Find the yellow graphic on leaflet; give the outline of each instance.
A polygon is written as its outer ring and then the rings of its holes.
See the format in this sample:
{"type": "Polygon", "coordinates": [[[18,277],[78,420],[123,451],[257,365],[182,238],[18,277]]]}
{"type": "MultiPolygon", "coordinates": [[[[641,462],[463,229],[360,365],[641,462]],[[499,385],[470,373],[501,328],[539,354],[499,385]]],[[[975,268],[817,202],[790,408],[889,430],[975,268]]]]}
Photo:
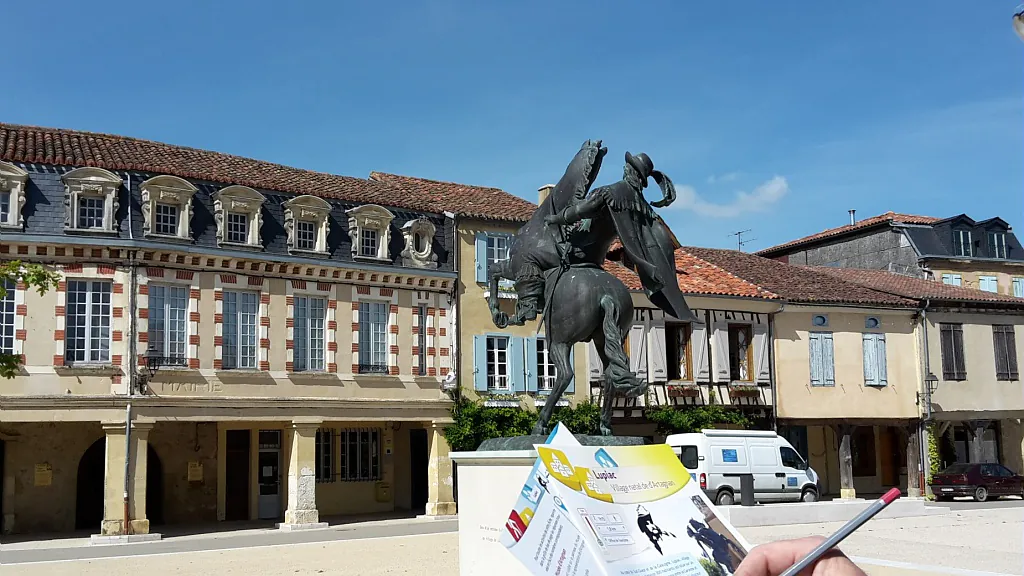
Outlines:
{"type": "Polygon", "coordinates": [[[524,525],[528,526],[530,523],[534,515],[534,511],[530,508],[526,508],[520,513],[520,517],[524,525]]]}
{"type": "Polygon", "coordinates": [[[600,489],[597,479],[589,468],[580,467],[576,467],[576,474],[583,487],[584,492],[591,498],[609,503],[613,502],[612,496],[600,489]]]}
{"type": "Polygon", "coordinates": [[[581,491],[581,482],[577,477],[574,469],[563,452],[556,450],[537,446],[542,461],[552,476],[556,478],[563,484],[576,491],[581,491]]]}

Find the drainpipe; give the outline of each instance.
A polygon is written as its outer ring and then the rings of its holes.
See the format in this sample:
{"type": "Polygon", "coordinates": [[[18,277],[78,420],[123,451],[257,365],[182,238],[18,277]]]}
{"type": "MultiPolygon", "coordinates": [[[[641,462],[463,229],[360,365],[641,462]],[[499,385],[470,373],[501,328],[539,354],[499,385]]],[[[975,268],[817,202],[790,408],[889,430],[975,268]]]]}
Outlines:
{"type": "Polygon", "coordinates": [[[924,368],[923,373],[924,394],[926,410],[926,417],[918,423],[919,457],[919,488],[922,495],[927,493],[928,488],[925,482],[926,478],[924,468],[928,455],[926,435],[926,424],[932,420],[932,403],[931,392],[929,388],[928,377],[930,373],[930,354],[928,334],[927,310],[931,302],[927,298],[921,310],[921,321],[923,329],[923,356],[924,368]]]}
{"type": "Polygon", "coordinates": [[[459,227],[459,216],[455,213],[444,210],[443,215],[453,221],[454,252],[454,269],[456,276],[453,287],[453,302],[451,319],[454,324],[454,337],[452,341],[451,357],[454,358],[453,367],[456,378],[455,397],[457,405],[462,395],[462,388],[460,379],[462,372],[462,358],[458,351],[461,340],[461,323],[458,318],[460,298],[459,289],[461,266],[461,241],[459,227]]]}
{"type": "Polygon", "coordinates": [[[778,432],[778,427],[777,417],[778,409],[778,402],[776,378],[774,343],[774,330],[775,316],[784,311],[787,302],[783,301],[777,310],[768,314],[768,331],[767,338],[769,367],[770,387],[773,402],[771,419],[773,431],[778,432]]]}
{"type": "MultiPolygon", "coordinates": [[[[133,249],[129,254],[130,281],[129,330],[128,400],[126,407],[124,484],[123,489],[123,522],[122,531],[126,537],[131,534],[130,515],[130,482],[131,438],[132,407],[131,400],[136,385],[137,373],[136,367],[137,337],[137,293],[138,289],[136,253],[133,249]]],[[[127,173],[128,211],[127,217],[128,223],[129,238],[134,241],[132,222],[131,197],[131,174],[127,173]]]]}

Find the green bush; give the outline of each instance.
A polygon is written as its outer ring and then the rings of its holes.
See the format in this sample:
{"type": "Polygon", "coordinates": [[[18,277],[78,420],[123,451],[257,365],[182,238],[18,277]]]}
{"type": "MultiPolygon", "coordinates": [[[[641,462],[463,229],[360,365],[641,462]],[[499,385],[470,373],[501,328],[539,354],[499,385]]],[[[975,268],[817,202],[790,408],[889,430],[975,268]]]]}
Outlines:
{"type": "Polygon", "coordinates": [[[726,576],[723,568],[715,561],[705,558],[701,558],[699,561],[701,566],[702,566],[709,576],[726,576]]]}
{"type": "MultiPolygon", "coordinates": [[[[452,451],[475,451],[483,441],[493,438],[529,435],[538,418],[538,412],[518,407],[487,407],[480,401],[475,401],[462,397],[456,401],[452,411],[454,423],[445,428],[445,435],[452,451]]],[[[560,422],[576,435],[599,435],[600,415],[600,408],[591,402],[582,402],[575,406],[555,408],[549,428],[560,422]]],[[[519,400],[514,396],[503,396],[490,399],[509,400],[519,400]]]]}
{"type": "Polygon", "coordinates": [[[939,473],[942,465],[939,447],[938,427],[936,422],[930,422],[927,427],[927,437],[928,441],[927,446],[929,463],[928,472],[926,483],[930,484],[933,476],[939,473]]]}
{"type": "Polygon", "coordinates": [[[714,405],[677,407],[669,406],[660,406],[647,410],[646,415],[648,419],[657,424],[659,433],[666,435],[678,433],[697,432],[703,429],[712,428],[719,424],[730,424],[746,428],[750,426],[751,422],[742,412],[730,407],[716,404],[714,405]]]}

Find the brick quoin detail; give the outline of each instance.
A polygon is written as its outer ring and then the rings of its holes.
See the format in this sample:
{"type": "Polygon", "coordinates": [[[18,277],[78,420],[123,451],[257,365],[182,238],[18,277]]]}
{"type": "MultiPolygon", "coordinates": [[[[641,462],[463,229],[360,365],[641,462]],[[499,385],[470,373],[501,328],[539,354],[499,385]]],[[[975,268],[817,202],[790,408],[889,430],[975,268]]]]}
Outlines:
{"type": "Polygon", "coordinates": [[[389,368],[389,373],[392,375],[399,375],[399,369],[397,366],[393,366],[389,368]]]}
{"type": "Polygon", "coordinates": [[[352,373],[355,374],[359,374],[359,365],[357,364],[353,364],[352,367],[352,373]]]}
{"type": "Polygon", "coordinates": [[[352,352],[357,353],[359,350],[359,344],[357,343],[353,343],[352,346],[352,352]]]}
{"type": "Polygon", "coordinates": [[[18,281],[16,284],[16,290],[22,291],[27,290],[28,286],[27,285],[24,281],[18,281]]]}
{"type": "Polygon", "coordinates": [[[431,367],[429,368],[428,369],[428,376],[435,376],[437,375],[437,371],[436,368],[431,367]]]}
{"type": "Polygon", "coordinates": [[[433,347],[428,347],[427,350],[427,355],[430,356],[434,356],[436,353],[436,349],[433,347]]]}
{"type": "Polygon", "coordinates": [[[414,355],[418,355],[419,353],[420,348],[417,346],[413,346],[412,349],[412,354],[414,355]]]}
{"type": "Polygon", "coordinates": [[[148,308],[140,308],[137,310],[137,314],[140,319],[148,319],[148,308]]]}
{"type": "Polygon", "coordinates": [[[116,374],[111,376],[111,378],[112,384],[119,385],[122,383],[122,375],[118,374],[116,374]]]}
{"type": "Polygon", "coordinates": [[[112,341],[117,342],[119,342],[123,340],[123,332],[121,331],[113,331],[112,334],[112,341]]]}
{"type": "Polygon", "coordinates": [[[221,370],[223,366],[222,360],[216,358],[213,362],[214,369],[217,370],[221,370]]]}
{"type": "Polygon", "coordinates": [[[190,321],[193,322],[200,322],[200,313],[198,312],[191,312],[190,315],[190,321]]]}
{"type": "Polygon", "coordinates": [[[65,365],[64,364],[64,356],[62,355],[54,355],[53,358],[52,365],[57,367],[65,365]]]}
{"type": "Polygon", "coordinates": [[[16,315],[21,316],[27,316],[27,305],[23,304],[21,304],[16,306],[16,315]]]}
{"type": "Polygon", "coordinates": [[[329,363],[328,366],[328,372],[333,373],[337,373],[338,371],[338,365],[335,363],[329,363]]]}
{"type": "Polygon", "coordinates": [[[383,297],[389,297],[393,296],[394,290],[391,288],[380,288],[380,296],[383,297]]]}
{"type": "Polygon", "coordinates": [[[442,376],[446,376],[449,372],[449,368],[445,367],[443,367],[440,369],[440,373],[442,376]]]}
{"type": "Polygon", "coordinates": [[[352,331],[354,332],[358,332],[360,328],[360,326],[358,322],[353,322],[352,325],[352,331]]]}
{"type": "Polygon", "coordinates": [[[260,348],[267,349],[271,348],[270,347],[270,340],[266,338],[264,338],[260,340],[260,348]]]}
{"type": "Polygon", "coordinates": [[[146,272],[149,277],[163,278],[165,273],[164,269],[158,268],[147,267],[146,272]]]}
{"type": "Polygon", "coordinates": [[[67,282],[65,281],[59,281],[58,284],[58,291],[62,292],[66,292],[67,288],[67,282]]]}
{"type": "Polygon", "coordinates": [[[66,310],[65,306],[55,306],[55,311],[54,313],[56,317],[61,317],[65,316],[66,312],[66,310]]]}
{"type": "Polygon", "coordinates": [[[122,363],[123,359],[122,355],[112,355],[111,357],[111,361],[112,365],[116,366],[120,366],[122,363]]]}
{"type": "Polygon", "coordinates": [[[337,322],[333,320],[327,322],[327,326],[328,330],[336,330],[337,328],[337,322]]]}
{"type": "Polygon", "coordinates": [[[286,362],[286,371],[289,372],[294,372],[294,363],[292,362],[286,362]]]}
{"type": "MultiPolygon", "coordinates": [[[[102,265],[97,268],[97,273],[104,275],[114,275],[116,270],[113,266],[106,265],[102,265]]],[[[94,256],[95,258],[95,253],[94,256]]]]}
{"type": "Polygon", "coordinates": [[[397,314],[399,310],[399,308],[397,304],[392,304],[389,309],[390,313],[394,313],[397,314]]]}
{"type": "Polygon", "coordinates": [[[445,308],[441,308],[439,311],[439,315],[442,317],[445,317],[446,315],[446,310],[445,308]]]}
{"type": "Polygon", "coordinates": [[[16,340],[23,341],[25,341],[27,337],[27,331],[23,329],[18,329],[20,330],[16,330],[15,335],[16,340]]]}
{"type": "Polygon", "coordinates": [[[420,327],[415,325],[411,327],[411,330],[413,335],[418,335],[420,332],[420,327]]]}
{"type": "Polygon", "coordinates": [[[369,287],[367,286],[357,286],[357,293],[363,295],[368,295],[369,293],[369,287]]]}
{"type": "Polygon", "coordinates": [[[215,324],[222,324],[223,322],[223,314],[218,313],[214,315],[214,320],[215,324]]]}
{"type": "Polygon", "coordinates": [[[416,376],[420,375],[420,369],[418,366],[414,366],[413,368],[412,366],[412,375],[416,376]]]}
{"type": "Polygon", "coordinates": [[[176,278],[179,280],[185,280],[189,281],[193,280],[194,276],[194,272],[190,271],[182,271],[180,270],[176,272],[176,278]]]}
{"type": "Polygon", "coordinates": [[[337,309],[337,300],[328,300],[328,308],[331,309],[337,309]]]}
{"type": "Polygon", "coordinates": [[[198,289],[190,289],[190,299],[200,300],[201,298],[201,291],[198,289]]]}
{"type": "Polygon", "coordinates": [[[214,300],[217,301],[222,301],[223,299],[223,291],[218,290],[214,290],[214,300]]]}
{"type": "Polygon", "coordinates": [[[268,371],[270,370],[270,366],[269,361],[263,361],[259,362],[259,369],[262,371],[268,371]]]}
{"type": "Polygon", "coordinates": [[[441,348],[440,351],[440,355],[443,356],[449,356],[449,349],[447,348],[441,348]]]}
{"type": "Polygon", "coordinates": [[[294,340],[290,339],[289,339],[287,340],[286,341],[286,350],[293,350],[294,348],[294,340]]]}
{"type": "Polygon", "coordinates": [[[200,343],[200,336],[198,335],[190,335],[189,340],[189,344],[192,345],[199,345],[200,343]]]}
{"type": "Polygon", "coordinates": [[[122,283],[115,282],[112,286],[114,295],[115,294],[122,294],[124,291],[124,284],[122,283]]]}
{"type": "Polygon", "coordinates": [[[263,304],[270,304],[270,294],[266,294],[264,293],[260,295],[260,303],[263,304]]]}
{"type": "Polygon", "coordinates": [[[200,365],[199,364],[199,359],[195,358],[190,358],[188,361],[189,368],[192,369],[199,369],[200,365]]]}
{"type": "Polygon", "coordinates": [[[112,309],[112,314],[114,318],[122,318],[123,316],[124,311],[123,307],[116,307],[112,309]]]}
{"type": "Polygon", "coordinates": [[[439,330],[438,335],[442,337],[446,336],[446,328],[444,327],[440,327],[439,330]]]}
{"type": "Polygon", "coordinates": [[[327,343],[327,350],[333,352],[337,352],[338,348],[338,346],[337,342],[332,342],[327,343]]]}
{"type": "Polygon", "coordinates": [[[390,326],[389,330],[391,334],[398,334],[399,332],[399,326],[396,324],[394,324],[390,326]]]}
{"type": "Polygon", "coordinates": [[[63,330],[55,330],[54,333],[54,341],[64,341],[65,339],[65,331],[63,330]]]}
{"type": "Polygon", "coordinates": [[[139,342],[144,343],[148,343],[148,332],[141,332],[138,334],[138,338],[139,342]]]}
{"type": "Polygon", "coordinates": [[[294,326],[294,318],[290,317],[286,319],[286,328],[293,328],[294,326]]]}
{"type": "Polygon", "coordinates": [[[436,310],[436,309],[432,307],[428,307],[427,310],[427,316],[432,316],[435,314],[436,310]]]}
{"type": "Polygon", "coordinates": [[[266,316],[262,316],[264,317],[261,317],[260,325],[263,326],[270,326],[270,318],[266,316]]]}
{"type": "Polygon", "coordinates": [[[148,284],[139,284],[139,294],[144,295],[148,295],[148,284]]]}
{"type": "Polygon", "coordinates": [[[434,327],[428,327],[427,330],[427,335],[434,336],[436,333],[436,331],[434,327]]]}
{"type": "Polygon", "coordinates": [[[223,337],[221,336],[214,336],[214,345],[217,346],[223,346],[223,337]]]}
{"type": "Polygon", "coordinates": [[[399,352],[399,347],[396,345],[391,345],[389,351],[390,349],[390,353],[394,354],[398,354],[399,352]]]}
{"type": "Polygon", "coordinates": [[[286,305],[290,306],[294,306],[294,296],[286,296],[286,305]]]}

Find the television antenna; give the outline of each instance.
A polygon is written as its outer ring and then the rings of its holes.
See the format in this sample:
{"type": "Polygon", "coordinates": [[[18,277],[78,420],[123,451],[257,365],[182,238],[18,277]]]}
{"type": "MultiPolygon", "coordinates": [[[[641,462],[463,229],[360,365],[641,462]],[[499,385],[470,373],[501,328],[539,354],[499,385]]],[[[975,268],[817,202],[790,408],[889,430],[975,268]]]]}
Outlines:
{"type": "Polygon", "coordinates": [[[742,251],[744,245],[756,240],[757,238],[743,239],[743,235],[752,231],[752,229],[748,229],[740,231],[729,234],[737,237],[737,250],[742,251]]]}

